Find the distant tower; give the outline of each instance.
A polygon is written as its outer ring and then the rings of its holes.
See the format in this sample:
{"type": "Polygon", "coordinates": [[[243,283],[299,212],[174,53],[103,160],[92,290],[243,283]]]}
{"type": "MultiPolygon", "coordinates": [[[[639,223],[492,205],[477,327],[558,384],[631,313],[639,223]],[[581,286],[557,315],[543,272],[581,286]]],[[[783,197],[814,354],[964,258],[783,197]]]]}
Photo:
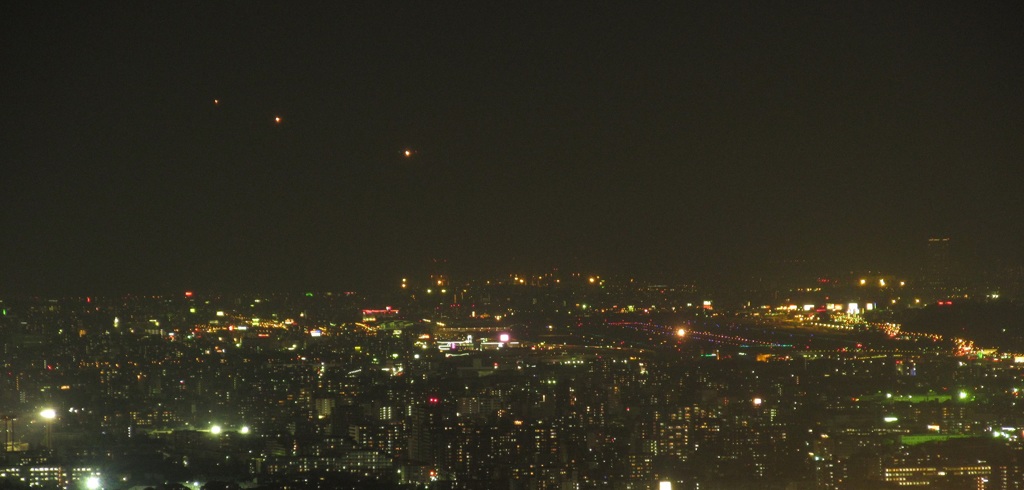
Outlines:
{"type": "Polygon", "coordinates": [[[429,281],[430,286],[443,287],[447,287],[450,281],[448,262],[446,258],[433,258],[432,261],[429,281]]]}
{"type": "Polygon", "coordinates": [[[950,238],[946,237],[941,237],[937,238],[929,238],[927,245],[927,258],[925,270],[925,281],[931,291],[937,295],[943,295],[947,293],[950,286],[951,277],[950,238]]]}

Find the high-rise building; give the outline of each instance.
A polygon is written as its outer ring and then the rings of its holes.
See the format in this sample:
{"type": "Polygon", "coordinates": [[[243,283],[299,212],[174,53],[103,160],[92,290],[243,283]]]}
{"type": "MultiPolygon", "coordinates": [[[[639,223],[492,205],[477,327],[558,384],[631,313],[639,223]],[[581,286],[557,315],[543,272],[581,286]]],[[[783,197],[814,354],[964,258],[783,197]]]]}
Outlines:
{"type": "Polygon", "coordinates": [[[950,286],[952,266],[951,267],[950,248],[950,238],[946,237],[940,237],[936,238],[929,238],[927,243],[925,271],[925,282],[932,293],[938,296],[946,295],[950,286]]]}

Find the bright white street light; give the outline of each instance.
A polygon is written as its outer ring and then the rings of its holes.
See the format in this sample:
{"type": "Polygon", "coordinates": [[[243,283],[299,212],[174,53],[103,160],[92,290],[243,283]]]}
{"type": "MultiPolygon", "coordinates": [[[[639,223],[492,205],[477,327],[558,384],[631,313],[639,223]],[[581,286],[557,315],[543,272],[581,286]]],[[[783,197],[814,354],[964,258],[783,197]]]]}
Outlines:
{"type": "Polygon", "coordinates": [[[43,410],[39,413],[40,417],[45,418],[43,419],[51,420],[56,418],[56,412],[53,408],[49,408],[43,410]]]}
{"type": "Polygon", "coordinates": [[[86,479],[85,483],[85,487],[90,490],[96,490],[101,488],[100,482],[99,478],[95,476],[91,476],[86,479]]]}
{"type": "Polygon", "coordinates": [[[210,429],[210,433],[216,435],[221,433],[222,432],[222,428],[218,425],[213,425],[210,429]]]}

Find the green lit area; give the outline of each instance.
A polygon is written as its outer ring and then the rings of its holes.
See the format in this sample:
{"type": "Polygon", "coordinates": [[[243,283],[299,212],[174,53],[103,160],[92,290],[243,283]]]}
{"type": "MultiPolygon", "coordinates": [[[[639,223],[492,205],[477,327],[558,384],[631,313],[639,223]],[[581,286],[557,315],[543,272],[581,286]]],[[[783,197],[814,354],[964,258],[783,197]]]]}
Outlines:
{"type": "Polygon", "coordinates": [[[930,402],[941,403],[945,403],[954,399],[953,395],[943,394],[942,395],[933,393],[925,394],[904,394],[900,395],[888,393],[879,394],[861,397],[861,401],[871,402],[894,403],[926,403],[930,402]]]}
{"type": "Polygon", "coordinates": [[[934,442],[942,442],[955,439],[961,439],[978,438],[977,436],[969,435],[955,435],[949,434],[945,435],[929,434],[923,434],[921,435],[907,435],[902,437],[902,443],[906,445],[910,446],[934,442]]]}
{"type": "Polygon", "coordinates": [[[940,395],[930,394],[928,395],[905,395],[901,397],[897,397],[895,396],[888,401],[893,402],[900,402],[919,403],[934,402],[943,403],[951,401],[954,398],[950,395],[940,395]]]}

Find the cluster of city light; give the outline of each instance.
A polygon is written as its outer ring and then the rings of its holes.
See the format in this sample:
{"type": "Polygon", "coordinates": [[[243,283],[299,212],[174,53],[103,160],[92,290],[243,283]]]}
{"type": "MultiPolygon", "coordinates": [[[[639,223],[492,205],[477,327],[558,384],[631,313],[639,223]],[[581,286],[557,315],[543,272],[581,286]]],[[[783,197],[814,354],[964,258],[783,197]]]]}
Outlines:
{"type": "MultiPolygon", "coordinates": [[[[879,288],[884,288],[889,287],[889,282],[887,282],[885,278],[878,278],[876,283],[874,280],[870,281],[874,284],[877,284],[879,288]]],[[[869,280],[866,278],[860,278],[857,283],[861,286],[866,286],[869,284],[869,280]]],[[[900,288],[906,286],[906,281],[902,280],[897,281],[900,288]]]]}
{"type": "MultiPolygon", "coordinates": [[[[211,424],[211,425],[208,431],[211,435],[217,436],[223,434],[225,431],[224,427],[218,424],[211,424]]],[[[247,426],[243,425],[237,429],[237,433],[242,434],[249,434],[252,430],[247,426]]]]}
{"type": "Polygon", "coordinates": [[[960,355],[969,355],[975,352],[976,350],[975,346],[973,341],[959,338],[955,338],[953,341],[956,352],[960,355]]]}
{"type": "Polygon", "coordinates": [[[204,324],[196,324],[191,333],[217,333],[225,330],[243,332],[252,329],[275,330],[285,330],[295,325],[295,320],[291,319],[286,319],[281,321],[264,319],[256,317],[250,318],[240,318],[232,319],[232,321],[225,325],[219,322],[215,322],[204,324]]]}
{"type": "Polygon", "coordinates": [[[993,436],[997,438],[1004,438],[1011,441],[1015,441],[1019,438],[1016,433],[1016,429],[1009,427],[1005,427],[1000,430],[994,429],[992,431],[993,436]]]}
{"type": "Polygon", "coordinates": [[[900,325],[895,323],[870,323],[871,326],[881,331],[891,338],[899,338],[907,340],[930,340],[934,342],[943,341],[943,336],[938,334],[919,332],[915,332],[902,330],[900,325]]]}

